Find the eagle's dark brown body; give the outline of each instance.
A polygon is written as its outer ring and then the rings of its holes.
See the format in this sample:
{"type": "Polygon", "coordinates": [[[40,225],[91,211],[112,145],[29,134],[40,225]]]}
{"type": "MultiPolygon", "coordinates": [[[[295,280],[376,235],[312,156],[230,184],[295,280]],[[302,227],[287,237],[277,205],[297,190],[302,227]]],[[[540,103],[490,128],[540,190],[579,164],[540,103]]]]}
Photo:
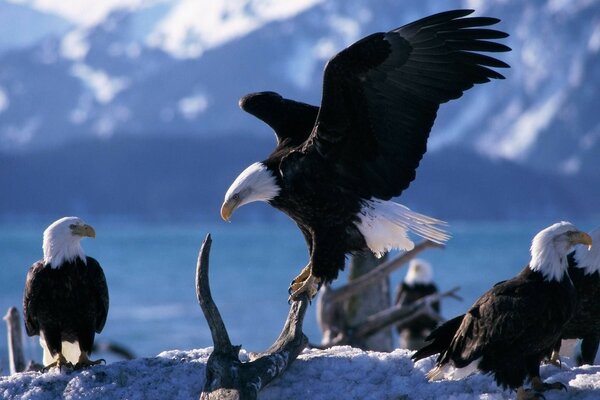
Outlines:
{"type": "Polygon", "coordinates": [[[52,356],[61,352],[62,342],[78,342],[81,350],[89,354],[92,350],[95,334],[101,332],[106,321],[109,305],[108,290],[104,273],[98,262],[90,257],[86,257],[86,264],[79,257],[71,262],[64,262],[59,268],[52,268],[41,261],[36,262],[30,269],[27,275],[23,304],[26,330],[29,336],[39,335],[43,337],[52,356]]]}
{"type": "MultiPolygon", "coordinates": [[[[578,267],[575,258],[570,255],[568,272],[576,289],[578,301],[576,314],[565,327],[562,336],[563,339],[582,339],[581,350],[581,364],[593,364],[596,356],[600,341],[600,273],[597,271],[590,274],[584,269],[578,267]]],[[[558,350],[560,347],[560,341],[557,345],[558,350]]]]}
{"type": "Polygon", "coordinates": [[[514,278],[499,283],[479,298],[465,315],[454,318],[433,331],[429,338],[432,342],[416,353],[413,358],[417,360],[438,353],[437,365],[442,366],[449,363],[458,368],[463,368],[479,359],[477,368],[483,372],[492,373],[498,385],[515,389],[523,384],[527,377],[539,377],[539,364],[561,336],[564,326],[573,316],[576,306],[575,288],[566,273],[561,281],[546,281],[542,274],[527,267],[514,278]]]}

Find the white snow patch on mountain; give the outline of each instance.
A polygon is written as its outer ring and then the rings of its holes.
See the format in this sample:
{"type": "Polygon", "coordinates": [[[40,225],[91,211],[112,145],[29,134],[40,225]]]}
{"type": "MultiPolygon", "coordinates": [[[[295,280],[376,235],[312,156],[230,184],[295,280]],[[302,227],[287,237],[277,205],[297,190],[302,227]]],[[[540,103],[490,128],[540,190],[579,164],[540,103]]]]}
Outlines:
{"type": "Polygon", "coordinates": [[[178,58],[197,58],[205,51],[218,46],[226,42],[245,35],[271,21],[289,18],[313,6],[323,0],[301,0],[293,1],[261,0],[247,1],[231,0],[204,2],[193,0],[182,0],[176,3],[148,37],[148,44],[152,47],[160,48],[178,58]]]}
{"type": "Polygon", "coordinates": [[[196,94],[183,98],[178,102],[178,108],[183,117],[189,120],[195,119],[208,108],[209,104],[208,100],[206,96],[202,94],[196,94]]]}
{"type": "Polygon", "coordinates": [[[8,96],[4,88],[0,86],[0,113],[1,113],[6,110],[9,106],[10,103],[9,100],[8,96]]]}
{"type": "Polygon", "coordinates": [[[600,24],[597,24],[594,28],[587,45],[587,47],[591,52],[596,53],[600,50],[600,24]]]}
{"type": "Polygon", "coordinates": [[[540,133],[553,121],[565,98],[563,92],[559,91],[550,97],[543,103],[525,110],[519,115],[515,112],[519,107],[514,103],[512,111],[506,111],[510,114],[516,114],[518,116],[507,129],[506,134],[495,140],[488,136],[483,143],[495,144],[490,146],[480,146],[481,150],[493,156],[499,156],[510,160],[519,161],[526,157],[530,149],[536,142],[540,133]]]}
{"type": "Polygon", "coordinates": [[[10,0],[15,3],[26,5],[36,10],[59,16],[79,26],[92,26],[97,24],[106,18],[114,9],[124,9],[135,10],[145,5],[149,5],[161,0],[104,0],[100,1],[94,0],[10,0]]]}
{"type": "Polygon", "coordinates": [[[34,137],[41,124],[37,117],[27,118],[22,124],[10,124],[2,126],[0,132],[0,141],[5,148],[16,148],[28,145],[34,137]]]}
{"type": "Polygon", "coordinates": [[[116,107],[105,110],[94,123],[93,128],[95,134],[100,137],[110,137],[115,131],[120,123],[129,120],[131,116],[131,112],[127,107],[121,106],[116,106],[116,107]]]}
{"type": "Polygon", "coordinates": [[[103,71],[94,69],[87,65],[82,63],[73,64],[71,71],[74,76],[82,80],[87,87],[91,89],[97,101],[102,104],[110,103],[118,93],[128,87],[129,83],[128,79],[124,78],[112,77],[107,74],[103,71]]]}
{"type": "Polygon", "coordinates": [[[74,60],[82,60],[87,54],[89,50],[90,45],[86,38],[87,30],[83,29],[75,29],[67,34],[62,38],[60,47],[61,54],[64,58],[74,60]]]}

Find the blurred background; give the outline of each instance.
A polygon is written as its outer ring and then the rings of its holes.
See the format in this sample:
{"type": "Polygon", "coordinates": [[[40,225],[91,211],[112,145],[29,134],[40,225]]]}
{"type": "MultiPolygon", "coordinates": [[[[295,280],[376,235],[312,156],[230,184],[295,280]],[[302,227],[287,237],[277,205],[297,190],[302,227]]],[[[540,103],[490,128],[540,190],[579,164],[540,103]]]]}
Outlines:
{"type": "MultiPolygon", "coordinates": [[[[462,284],[465,304],[450,303],[443,314],[453,317],[496,281],[509,277],[527,263],[530,238],[541,228],[565,218],[588,230],[598,225],[600,188],[600,2],[593,0],[451,0],[367,0],[172,0],[0,0],[0,313],[11,305],[19,305],[27,267],[41,257],[41,233],[54,219],[75,214],[97,228],[98,238],[82,244],[105,268],[113,299],[105,336],[134,347],[139,355],[153,355],[162,350],[209,346],[209,337],[194,296],[193,276],[198,244],[209,230],[214,233],[215,298],[223,304],[226,322],[231,325],[233,340],[260,350],[276,338],[286,311],[287,286],[308,258],[302,237],[284,215],[266,205],[254,205],[237,212],[232,226],[219,222],[219,206],[230,183],[249,163],[264,159],[276,143],[269,127],[238,109],[238,98],[251,91],[274,90],[290,98],[318,105],[325,62],[344,47],[373,32],[389,30],[430,14],[455,8],[475,8],[476,14],[502,18],[496,28],[511,34],[504,42],[514,50],[498,56],[513,68],[501,71],[507,78],[470,89],[461,99],[441,107],[416,179],[400,201],[416,211],[447,220],[454,238],[444,252],[430,251],[442,288],[462,284]],[[271,320],[253,324],[253,315],[267,312],[271,320]]],[[[5,334],[0,328],[0,365],[6,365],[5,334]]],[[[319,342],[317,325],[311,317],[307,328],[313,342],[319,342]]],[[[38,357],[39,347],[30,340],[31,357],[38,357]]]]}

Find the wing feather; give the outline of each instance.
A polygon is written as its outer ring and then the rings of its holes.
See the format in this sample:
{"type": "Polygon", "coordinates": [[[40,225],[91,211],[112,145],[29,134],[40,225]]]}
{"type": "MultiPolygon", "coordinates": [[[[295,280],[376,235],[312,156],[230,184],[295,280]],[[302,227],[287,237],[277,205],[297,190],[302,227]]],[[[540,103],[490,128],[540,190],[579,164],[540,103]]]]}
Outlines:
{"type": "Polygon", "coordinates": [[[308,137],[315,123],[319,108],[315,106],[300,102],[284,98],[280,95],[274,92],[258,92],[256,93],[251,93],[241,98],[239,102],[240,108],[265,122],[274,130],[277,140],[279,146],[296,146],[304,142],[308,137]]]}
{"type": "Polygon", "coordinates": [[[97,333],[101,332],[106,322],[109,308],[109,297],[108,288],[105,275],[99,263],[93,257],[87,257],[87,270],[89,274],[90,284],[93,291],[92,295],[96,301],[94,303],[96,307],[92,312],[94,312],[96,324],[94,328],[97,333]]]}
{"type": "Polygon", "coordinates": [[[39,291],[42,284],[41,280],[44,279],[37,273],[44,265],[42,261],[39,261],[32,265],[27,275],[23,298],[23,312],[25,325],[27,334],[30,336],[38,335],[40,331],[39,323],[37,318],[38,306],[37,300],[39,291]]]}
{"type": "Polygon", "coordinates": [[[427,17],[386,33],[376,33],[362,39],[339,53],[330,60],[325,68],[321,106],[311,135],[303,147],[304,152],[316,151],[320,156],[334,163],[340,186],[351,187],[365,195],[386,200],[401,193],[415,177],[415,171],[426,149],[427,139],[440,104],[461,97],[464,91],[477,84],[504,77],[493,69],[509,67],[505,62],[476,52],[502,52],[510,50],[507,46],[489,40],[507,37],[504,32],[482,28],[499,22],[497,18],[479,17],[464,18],[473,10],[454,10],[427,17]]]}

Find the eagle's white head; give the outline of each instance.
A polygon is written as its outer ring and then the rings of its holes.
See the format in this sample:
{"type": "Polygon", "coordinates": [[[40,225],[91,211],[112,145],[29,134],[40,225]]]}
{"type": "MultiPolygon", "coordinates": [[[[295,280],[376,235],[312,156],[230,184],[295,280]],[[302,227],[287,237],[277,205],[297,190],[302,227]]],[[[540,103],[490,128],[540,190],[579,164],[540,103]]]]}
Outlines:
{"type": "Polygon", "coordinates": [[[597,245],[589,249],[582,246],[578,246],[575,251],[574,258],[577,263],[577,267],[584,269],[585,274],[590,275],[600,270],[600,246],[598,245],[600,242],[600,226],[589,233],[589,234],[593,241],[597,245]]]}
{"type": "Polygon", "coordinates": [[[251,202],[260,201],[269,201],[278,195],[281,188],[277,185],[275,176],[271,173],[263,163],[256,162],[244,170],[235,180],[227,191],[221,209],[221,215],[224,220],[228,221],[235,210],[241,206],[251,202]]]}
{"type": "Polygon", "coordinates": [[[422,259],[413,259],[410,263],[407,273],[404,279],[404,283],[410,286],[414,286],[416,284],[431,284],[433,280],[433,270],[431,265],[426,261],[422,259]]]}
{"type": "Polygon", "coordinates": [[[73,261],[78,257],[85,262],[86,261],[85,254],[80,244],[80,240],[84,237],[90,237],[95,238],[95,231],[93,227],[84,223],[80,218],[74,217],[64,217],[52,223],[43,233],[43,242],[44,264],[48,264],[53,268],[58,268],[66,261],[73,261]]]}
{"type": "Polygon", "coordinates": [[[576,244],[584,244],[591,247],[592,243],[592,238],[586,233],[579,230],[572,224],[568,222],[563,221],[555,224],[548,227],[536,234],[532,241],[531,250],[531,260],[529,264],[529,268],[542,274],[546,280],[553,280],[560,281],[567,269],[567,255],[576,244]]]}

